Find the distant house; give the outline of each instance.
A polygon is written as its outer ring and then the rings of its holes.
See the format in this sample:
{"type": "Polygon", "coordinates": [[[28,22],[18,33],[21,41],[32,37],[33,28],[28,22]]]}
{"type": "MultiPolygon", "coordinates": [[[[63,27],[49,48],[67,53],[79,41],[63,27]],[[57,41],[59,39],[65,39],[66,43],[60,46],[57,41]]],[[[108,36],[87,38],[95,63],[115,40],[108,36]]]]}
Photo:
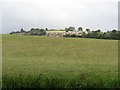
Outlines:
{"type": "Polygon", "coordinates": [[[73,35],[73,34],[77,36],[80,36],[84,33],[81,31],[67,31],[69,32],[61,31],[47,31],[46,34],[46,36],[55,37],[63,37],[65,35],[69,35],[67,34],[72,35],[73,35]]]}
{"type": "Polygon", "coordinates": [[[55,37],[63,37],[65,35],[65,31],[46,31],[46,36],[55,37]]]}
{"type": "Polygon", "coordinates": [[[64,33],[67,34],[72,35],[75,34],[77,36],[79,36],[83,34],[83,32],[81,31],[71,31],[64,33]]]}

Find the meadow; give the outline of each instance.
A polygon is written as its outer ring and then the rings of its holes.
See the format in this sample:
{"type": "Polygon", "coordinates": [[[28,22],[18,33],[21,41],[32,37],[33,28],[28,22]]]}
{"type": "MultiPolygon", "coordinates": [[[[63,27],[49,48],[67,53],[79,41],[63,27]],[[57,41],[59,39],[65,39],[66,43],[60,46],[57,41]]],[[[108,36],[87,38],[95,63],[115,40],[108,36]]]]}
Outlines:
{"type": "Polygon", "coordinates": [[[89,39],[81,38],[56,38],[41,36],[29,36],[9,35],[3,35],[2,38],[2,66],[3,84],[3,88],[26,88],[24,87],[31,88],[91,88],[89,87],[96,88],[96,87],[103,88],[107,88],[114,87],[114,88],[118,86],[118,41],[116,40],[89,39]]]}

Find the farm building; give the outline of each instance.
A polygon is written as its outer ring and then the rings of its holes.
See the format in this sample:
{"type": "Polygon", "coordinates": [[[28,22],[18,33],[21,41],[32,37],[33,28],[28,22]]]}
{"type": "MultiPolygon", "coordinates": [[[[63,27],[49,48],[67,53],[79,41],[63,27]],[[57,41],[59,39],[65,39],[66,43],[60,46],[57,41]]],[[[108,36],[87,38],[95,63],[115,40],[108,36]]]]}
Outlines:
{"type": "Polygon", "coordinates": [[[46,36],[55,37],[63,37],[65,35],[73,35],[73,34],[77,36],[79,36],[83,34],[83,32],[81,31],[71,31],[67,32],[63,31],[47,31],[46,34],[46,36]]]}

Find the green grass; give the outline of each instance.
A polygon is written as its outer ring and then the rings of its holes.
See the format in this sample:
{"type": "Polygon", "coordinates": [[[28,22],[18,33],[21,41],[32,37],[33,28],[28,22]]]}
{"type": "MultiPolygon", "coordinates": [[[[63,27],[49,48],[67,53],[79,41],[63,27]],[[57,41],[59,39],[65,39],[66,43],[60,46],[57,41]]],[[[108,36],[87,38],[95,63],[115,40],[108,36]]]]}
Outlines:
{"type": "Polygon", "coordinates": [[[49,37],[31,36],[27,36],[7,35],[3,35],[2,38],[3,50],[2,54],[3,54],[2,60],[3,70],[3,87],[12,87],[12,82],[16,81],[18,83],[15,87],[22,87],[19,84],[21,79],[18,78],[27,78],[22,81],[25,88],[26,87],[32,87],[33,83],[33,82],[37,84],[34,80],[42,81],[42,85],[38,85],[35,87],[50,87],[48,86],[57,87],[69,87],[67,88],[74,87],[117,87],[117,83],[116,85],[118,74],[118,41],[116,40],[87,39],[77,38],[53,38],[49,37]],[[31,84],[27,86],[26,84],[28,79],[28,77],[32,77],[29,82],[31,82],[31,84]],[[43,77],[45,77],[40,80],[36,77],[40,75],[43,77]]]}

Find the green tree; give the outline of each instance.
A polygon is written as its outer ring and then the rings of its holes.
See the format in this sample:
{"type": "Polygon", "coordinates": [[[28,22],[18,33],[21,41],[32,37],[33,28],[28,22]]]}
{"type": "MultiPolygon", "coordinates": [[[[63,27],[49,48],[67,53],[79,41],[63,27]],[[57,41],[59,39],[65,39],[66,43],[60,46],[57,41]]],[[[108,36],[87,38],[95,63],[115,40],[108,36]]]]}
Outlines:
{"type": "Polygon", "coordinates": [[[100,33],[101,31],[99,28],[96,32],[100,33]]]}
{"type": "Polygon", "coordinates": [[[90,29],[87,28],[86,30],[89,34],[90,33],[90,29]]]}
{"type": "Polygon", "coordinates": [[[46,31],[48,31],[48,28],[45,28],[46,31]]]}
{"type": "Polygon", "coordinates": [[[39,31],[41,29],[37,28],[36,27],[36,31],[39,31]]]}
{"type": "Polygon", "coordinates": [[[65,28],[65,30],[66,32],[71,31],[75,31],[75,27],[70,26],[69,28],[65,28]]]}
{"type": "Polygon", "coordinates": [[[78,31],[83,31],[83,29],[84,28],[80,27],[79,26],[78,31]]]}
{"type": "Polygon", "coordinates": [[[116,33],[118,31],[114,29],[114,30],[111,31],[114,33],[116,33]]]}
{"type": "Polygon", "coordinates": [[[21,32],[25,32],[23,28],[19,31],[21,32]]]}
{"type": "Polygon", "coordinates": [[[35,31],[36,29],[35,28],[31,28],[30,32],[31,31],[35,31]]]}

